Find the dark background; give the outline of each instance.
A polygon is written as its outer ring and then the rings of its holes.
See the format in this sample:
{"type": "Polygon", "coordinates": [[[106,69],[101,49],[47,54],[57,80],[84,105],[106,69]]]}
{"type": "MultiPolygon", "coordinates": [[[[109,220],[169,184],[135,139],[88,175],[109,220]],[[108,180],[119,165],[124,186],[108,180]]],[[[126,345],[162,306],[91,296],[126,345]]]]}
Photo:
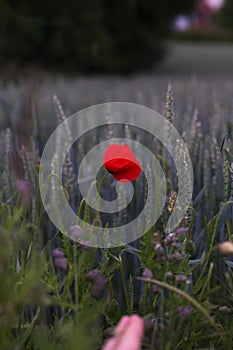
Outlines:
{"type": "MultiPolygon", "coordinates": [[[[125,73],[149,69],[155,66],[166,54],[165,40],[172,37],[172,20],[179,14],[197,15],[198,1],[194,0],[185,1],[180,0],[70,0],[65,2],[61,0],[43,0],[39,1],[23,0],[0,0],[0,61],[2,66],[11,64],[24,65],[35,64],[43,67],[62,70],[73,70],[78,72],[91,73],[95,72],[106,73],[112,72],[125,73]]],[[[233,0],[226,0],[225,4],[219,13],[213,15],[211,20],[215,25],[208,28],[200,26],[181,34],[176,34],[176,39],[201,40],[205,37],[224,41],[229,39],[233,30],[232,18],[233,14],[233,0]]]]}

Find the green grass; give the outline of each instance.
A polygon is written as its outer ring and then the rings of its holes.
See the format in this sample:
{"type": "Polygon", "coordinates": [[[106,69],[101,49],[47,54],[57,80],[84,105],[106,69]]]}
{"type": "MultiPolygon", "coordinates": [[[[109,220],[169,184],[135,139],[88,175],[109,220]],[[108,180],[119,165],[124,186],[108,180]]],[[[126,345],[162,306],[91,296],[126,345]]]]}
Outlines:
{"type": "MultiPolygon", "coordinates": [[[[124,314],[138,313],[145,320],[145,335],[142,348],[147,350],[152,349],[233,349],[233,324],[232,313],[233,291],[232,257],[221,255],[217,248],[220,241],[232,239],[232,218],[233,179],[231,166],[233,129],[232,118],[232,92],[233,84],[230,77],[223,74],[218,77],[193,75],[184,77],[173,75],[171,88],[167,90],[168,76],[152,74],[128,77],[81,77],[68,79],[60,76],[47,78],[35,89],[22,83],[2,85],[0,91],[1,99],[0,188],[0,279],[3,286],[0,290],[0,350],[62,349],[77,350],[101,349],[107,335],[124,314]],[[168,190],[167,201],[159,222],[137,242],[114,249],[86,249],[72,242],[52,225],[44,212],[38,192],[38,162],[45,143],[59,121],[65,118],[62,105],[67,116],[82,108],[106,101],[125,101],[137,103],[156,109],[172,121],[187,143],[194,169],[194,184],[193,201],[180,226],[186,229],[182,234],[167,237],[164,231],[172,205],[170,200],[176,195],[168,190]],[[58,264],[53,251],[59,247],[63,264],[58,264]],[[30,98],[34,98],[35,116],[31,111],[30,98]],[[26,181],[26,185],[20,189],[16,180],[26,181]],[[137,277],[148,277],[148,269],[153,278],[143,280],[137,277]],[[57,99],[53,100],[54,93],[61,99],[62,107],[57,99]],[[190,312],[185,319],[184,311],[187,306],[190,312]],[[38,126],[34,128],[33,115],[38,126]]],[[[156,154],[166,172],[167,180],[170,190],[176,191],[176,186],[173,166],[166,153],[156,144],[156,154]]],[[[91,139],[87,138],[77,147],[71,168],[76,177],[76,166],[81,160],[91,139]]],[[[151,186],[150,182],[146,186],[137,179],[135,196],[143,202],[151,186]]],[[[80,209],[80,196],[75,192],[74,208],[83,213],[86,219],[97,219],[87,207],[80,209]]],[[[66,162],[64,171],[66,175],[63,185],[70,199],[73,193],[67,182],[69,173],[66,162]]],[[[109,137],[111,130],[97,131],[96,137],[109,137]]],[[[133,135],[133,129],[127,129],[128,135],[133,135]]],[[[114,220],[123,220],[123,216],[118,215],[114,220]]],[[[128,218],[132,214],[129,207],[128,218]]]]}

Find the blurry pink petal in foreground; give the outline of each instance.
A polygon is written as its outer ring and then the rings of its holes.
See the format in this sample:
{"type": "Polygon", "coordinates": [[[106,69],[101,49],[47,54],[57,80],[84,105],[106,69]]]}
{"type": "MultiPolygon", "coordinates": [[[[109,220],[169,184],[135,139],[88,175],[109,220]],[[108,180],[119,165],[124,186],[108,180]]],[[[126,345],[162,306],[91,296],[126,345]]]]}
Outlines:
{"type": "Polygon", "coordinates": [[[144,328],[144,323],[141,317],[137,315],[133,315],[131,316],[123,316],[116,327],[114,333],[115,334],[113,338],[107,341],[105,345],[102,350],[141,350],[141,341],[143,336],[144,328]]]}

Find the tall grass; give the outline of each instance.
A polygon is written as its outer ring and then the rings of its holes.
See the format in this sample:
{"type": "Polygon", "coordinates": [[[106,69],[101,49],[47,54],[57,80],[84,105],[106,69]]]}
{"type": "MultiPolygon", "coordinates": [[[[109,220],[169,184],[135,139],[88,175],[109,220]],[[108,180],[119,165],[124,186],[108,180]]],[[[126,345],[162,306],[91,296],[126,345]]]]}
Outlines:
{"type": "MultiPolygon", "coordinates": [[[[145,320],[145,334],[142,345],[143,349],[197,349],[202,348],[233,349],[233,324],[232,313],[233,279],[231,258],[218,250],[218,243],[232,240],[233,177],[232,172],[232,106],[231,97],[232,83],[227,80],[175,79],[171,85],[161,78],[140,76],[125,80],[116,77],[111,79],[93,78],[70,80],[59,79],[42,84],[36,91],[34,83],[27,88],[11,84],[1,89],[1,137],[0,272],[2,284],[0,291],[0,349],[99,349],[123,314],[139,313],[145,320]],[[194,167],[194,183],[193,200],[176,232],[165,234],[166,224],[176,199],[176,171],[171,160],[159,143],[155,143],[154,150],[166,172],[168,189],[166,205],[158,222],[140,239],[127,245],[112,249],[99,249],[86,247],[72,241],[72,234],[80,234],[77,227],[71,228],[71,238],[59,233],[49,220],[43,208],[38,190],[38,172],[40,165],[40,156],[50,132],[71,113],[84,107],[109,100],[129,101],[152,107],[165,115],[177,128],[187,143],[194,167]]],[[[66,158],[63,170],[63,189],[74,210],[80,212],[85,220],[91,220],[103,226],[107,224],[107,217],[95,216],[84,203],[76,185],[78,165],[88,149],[103,138],[108,139],[121,133],[145,143],[150,141],[147,136],[128,126],[118,129],[108,119],[109,125],[102,130],[98,130],[76,144],[66,158]]],[[[136,206],[131,207],[114,218],[118,224],[131,219],[150,192],[151,183],[143,183],[136,180],[135,187],[136,206]]],[[[51,174],[56,174],[56,157],[60,156],[59,137],[51,164],[51,174]]],[[[109,194],[109,183],[103,182],[101,189],[104,196],[109,194]]],[[[120,193],[121,203],[125,200],[124,193],[120,193]]]]}

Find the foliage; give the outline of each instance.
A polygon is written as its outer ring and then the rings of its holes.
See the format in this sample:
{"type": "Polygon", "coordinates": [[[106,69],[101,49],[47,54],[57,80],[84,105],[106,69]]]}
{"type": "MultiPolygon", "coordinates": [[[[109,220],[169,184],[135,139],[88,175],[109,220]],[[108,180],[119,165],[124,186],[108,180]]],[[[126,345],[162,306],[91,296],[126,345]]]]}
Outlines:
{"type": "MultiPolygon", "coordinates": [[[[143,349],[185,349],[204,348],[233,349],[233,322],[232,318],[233,276],[231,258],[220,254],[217,248],[219,242],[226,240],[232,241],[232,192],[233,186],[231,141],[233,134],[230,99],[232,83],[224,85],[226,90],[219,90],[219,80],[216,91],[214,85],[193,79],[190,84],[191,88],[197,94],[177,97],[182,82],[174,92],[170,83],[167,91],[164,115],[180,129],[187,143],[192,159],[195,173],[194,194],[192,205],[188,208],[180,227],[167,235],[164,231],[176,189],[173,164],[159,143],[155,146],[160,157],[161,164],[165,166],[167,179],[170,189],[165,207],[158,224],[136,242],[114,249],[98,249],[83,247],[58,232],[51,224],[44,212],[38,192],[38,181],[39,153],[35,141],[45,139],[40,127],[35,139],[32,109],[27,110],[29,114],[23,113],[28,105],[21,102],[21,108],[18,112],[20,127],[1,129],[1,160],[0,164],[1,180],[0,216],[1,220],[0,235],[0,279],[4,288],[0,288],[0,349],[8,349],[101,349],[103,343],[123,314],[137,313],[143,317],[145,325],[145,336],[143,340],[143,349]],[[196,110],[197,102],[189,97],[197,98],[200,114],[196,110]]],[[[74,164],[79,164],[85,151],[91,146],[90,141],[94,142],[93,135],[86,139],[78,145],[77,159],[70,164],[71,158],[65,161],[63,186],[71,199],[74,185],[70,169],[75,173],[74,164]]],[[[16,125],[9,104],[11,94],[15,103],[15,91],[9,88],[2,114],[8,108],[8,113],[11,117],[11,124],[16,125]]],[[[56,96],[54,102],[58,122],[65,120],[65,112],[56,96]]],[[[138,198],[143,199],[150,187],[137,183],[135,189],[138,198]]],[[[109,137],[114,131],[110,126],[105,131],[97,131],[96,138],[109,137]]],[[[75,190],[75,209],[80,209],[80,198],[75,190]]],[[[133,137],[135,129],[126,129],[127,135],[133,137]]],[[[91,214],[86,207],[83,213],[87,220],[91,214]]],[[[49,110],[43,114],[47,124],[49,110]]],[[[118,220],[124,220],[124,216],[119,215],[118,220]]]]}
{"type": "Polygon", "coordinates": [[[43,1],[37,2],[26,0],[20,2],[1,0],[0,5],[0,52],[1,58],[8,62],[9,60],[18,60],[22,62],[34,62],[55,67],[72,67],[79,71],[103,71],[126,72],[147,68],[161,58],[161,39],[165,37],[172,17],[180,11],[190,10],[192,1],[188,5],[179,0],[176,5],[170,0],[160,2],[156,0],[150,1],[135,0],[107,1],[103,0],[71,1],[64,5],[64,1],[43,1]]]}
{"type": "Polygon", "coordinates": [[[233,15],[233,5],[231,0],[225,0],[222,8],[219,15],[219,21],[222,26],[227,29],[232,33],[233,31],[232,17],[233,15]]]}
{"type": "Polygon", "coordinates": [[[227,30],[219,29],[207,31],[199,30],[189,30],[181,32],[176,32],[171,35],[171,39],[174,40],[184,41],[193,42],[191,41],[200,42],[210,42],[219,43],[232,42],[233,38],[233,35],[231,31],[227,30]]]}

